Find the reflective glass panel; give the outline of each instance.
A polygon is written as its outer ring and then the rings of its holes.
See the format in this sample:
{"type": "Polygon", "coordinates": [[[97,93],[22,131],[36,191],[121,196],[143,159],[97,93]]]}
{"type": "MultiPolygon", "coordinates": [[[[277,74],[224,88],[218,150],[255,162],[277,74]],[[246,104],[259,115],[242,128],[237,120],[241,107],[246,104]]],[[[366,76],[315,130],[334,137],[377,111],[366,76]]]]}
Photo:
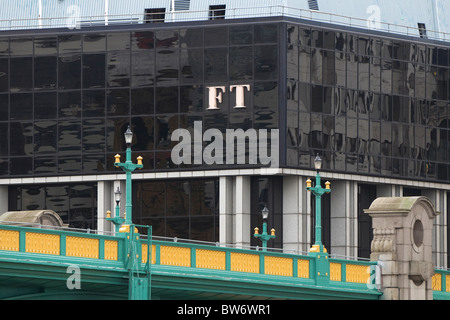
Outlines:
{"type": "Polygon", "coordinates": [[[57,38],[55,37],[35,37],[34,40],[34,54],[37,55],[55,55],[57,52],[57,38]]]}
{"type": "Polygon", "coordinates": [[[381,89],[381,60],[378,58],[370,58],[370,90],[375,92],[379,92],[381,89]]]}
{"type": "Polygon", "coordinates": [[[204,41],[205,46],[224,46],[228,45],[228,28],[226,27],[216,27],[212,28],[205,28],[204,33],[205,43],[204,41]]]}
{"type": "Polygon", "coordinates": [[[61,174],[73,174],[81,172],[81,156],[72,156],[68,157],[59,157],[58,160],[58,172],[61,174]]]}
{"type": "Polygon", "coordinates": [[[33,61],[31,57],[26,57],[22,58],[10,58],[10,88],[12,92],[25,91],[31,91],[33,84],[33,61]]]}
{"type": "Polygon", "coordinates": [[[34,119],[57,119],[57,96],[56,92],[46,92],[44,93],[34,93],[34,119]]]}
{"type": "Polygon", "coordinates": [[[33,54],[33,42],[32,38],[22,37],[20,38],[11,38],[10,41],[10,48],[11,56],[24,55],[29,55],[33,54]]]}
{"type": "Polygon", "coordinates": [[[85,152],[105,152],[105,123],[104,119],[88,119],[83,121],[83,146],[82,150],[85,152]]]}
{"type": "Polygon", "coordinates": [[[299,27],[299,44],[305,46],[311,46],[311,29],[309,28],[305,28],[299,27]]]}
{"type": "Polygon", "coordinates": [[[174,84],[178,84],[179,74],[179,53],[178,49],[167,49],[165,50],[158,50],[156,53],[156,75],[157,83],[167,85],[174,84]]]}
{"type": "Polygon", "coordinates": [[[224,82],[228,80],[228,48],[209,48],[205,50],[205,82],[224,82]]]}
{"type": "Polygon", "coordinates": [[[178,31],[172,30],[160,30],[156,32],[156,47],[161,48],[174,48],[178,47],[179,43],[179,35],[178,31]]]}
{"type": "Polygon", "coordinates": [[[114,90],[107,90],[107,116],[117,116],[128,115],[130,111],[130,89],[116,89],[114,90]]]}
{"type": "Polygon", "coordinates": [[[69,53],[76,52],[80,52],[81,50],[81,40],[82,38],[80,34],[69,34],[65,35],[59,35],[58,38],[58,48],[59,54],[69,53]]]}
{"type": "Polygon", "coordinates": [[[155,145],[154,142],[155,133],[154,116],[146,116],[144,117],[135,117],[131,118],[132,127],[133,127],[134,138],[132,146],[132,150],[138,151],[153,150],[155,145]]]}
{"type": "Polygon", "coordinates": [[[71,92],[58,92],[58,113],[59,117],[81,117],[81,91],[75,91],[71,92]]]}
{"type": "Polygon", "coordinates": [[[132,32],[131,37],[131,46],[132,50],[142,50],[153,49],[155,46],[154,32],[150,31],[135,31],[137,32],[132,32]]]}
{"type": "Polygon", "coordinates": [[[190,83],[194,84],[203,82],[203,49],[192,49],[188,50],[182,49],[180,52],[180,82],[183,84],[190,84],[190,83]]]}
{"type": "Polygon", "coordinates": [[[181,86],[180,89],[180,113],[195,112],[203,112],[203,90],[202,86],[181,86]]]}
{"type": "Polygon", "coordinates": [[[75,54],[77,55],[60,56],[58,60],[58,87],[60,90],[69,89],[77,89],[81,88],[81,55],[75,54]]]}
{"type": "Polygon", "coordinates": [[[256,24],[254,27],[254,33],[255,43],[276,43],[278,40],[278,25],[276,24],[256,24]]]}
{"type": "Polygon", "coordinates": [[[252,79],[253,75],[253,58],[252,51],[253,53],[253,48],[249,46],[244,47],[231,47],[229,52],[230,56],[230,64],[229,62],[230,70],[230,81],[241,80],[245,80],[252,79]]]}
{"type": "Polygon", "coordinates": [[[27,175],[32,174],[33,162],[33,158],[31,157],[20,157],[16,158],[10,158],[10,174],[14,176],[15,175],[27,175]]]}
{"type": "Polygon", "coordinates": [[[386,60],[382,60],[381,71],[381,91],[384,93],[391,94],[392,92],[392,60],[388,60],[384,59],[386,60]]]}
{"type": "Polygon", "coordinates": [[[299,81],[299,51],[297,46],[288,46],[287,55],[287,78],[290,79],[299,81]]]}
{"type": "Polygon", "coordinates": [[[335,53],[332,51],[324,51],[323,54],[323,84],[326,85],[336,85],[336,81],[335,60],[335,53]]]}
{"type": "Polygon", "coordinates": [[[9,98],[8,94],[3,94],[1,95],[0,96],[0,121],[8,121],[9,119],[9,98]]]}
{"type": "Polygon", "coordinates": [[[107,69],[106,77],[107,85],[110,87],[121,87],[130,85],[130,55],[128,51],[116,51],[118,52],[107,53],[107,62],[106,71],[107,69]]]}
{"type": "Polygon", "coordinates": [[[0,92],[8,92],[9,90],[9,61],[6,57],[5,59],[0,59],[0,92]]]}
{"type": "Polygon", "coordinates": [[[34,62],[34,86],[35,90],[42,89],[48,90],[52,89],[56,89],[57,83],[57,70],[56,72],[57,65],[57,61],[56,57],[35,57],[34,62]]]}
{"type": "Polygon", "coordinates": [[[112,32],[107,34],[107,49],[108,51],[119,50],[126,50],[130,49],[130,33],[127,32],[113,33],[112,32]]]}
{"type": "Polygon", "coordinates": [[[180,44],[181,48],[184,48],[199,47],[203,46],[203,29],[201,28],[192,28],[188,29],[181,29],[180,32],[180,44]]]}
{"type": "Polygon", "coordinates": [[[132,86],[135,87],[153,85],[155,81],[155,55],[153,50],[147,50],[143,51],[134,52],[131,57],[132,62],[131,66],[132,80],[132,86]]]}
{"type": "Polygon", "coordinates": [[[88,88],[105,87],[105,54],[91,54],[87,55],[83,55],[83,88],[88,88]]]}
{"type": "Polygon", "coordinates": [[[252,44],[253,42],[253,27],[250,25],[242,25],[244,26],[240,26],[230,27],[230,45],[239,45],[252,44]]]}
{"type": "Polygon", "coordinates": [[[146,114],[154,114],[154,88],[143,88],[141,89],[131,89],[131,115],[146,114]]]}
{"type": "Polygon", "coordinates": [[[81,125],[81,120],[69,120],[65,121],[58,121],[58,153],[62,155],[71,154],[79,154],[81,151],[82,141],[81,134],[82,130],[81,125]]]}
{"type": "Polygon", "coordinates": [[[300,66],[299,73],[300,81],[306,82],[310,82],[311,80],[311,48],[301,47],[299,49],[299,62],[300,66]]]}
{"type": "Polygon", "coordinates": [[[25,93],[21,94],[10,94],[10,116],[11,120],[27,120],[33,118],[33,98],[31,93],[25,93]]]}
{"type": "Polygon", "coordinates": [[[34,124],[34,150],[35,154],[55,153],[57,149],[57,125],[56,121],[48,120],[44,120],[40,121],[36,121],[34,124]]]}
{"type": "Polygon", "coordinates": [[[351,54],[347,54],[347,88],[353,89],[357,89],[358,87],[358,56],[351,54]]]}
{"type": "Polygon", "coordinates": [[[178,87],[159,87],[155,89],[155,111],[157,114],[172,113],[178,113],[178,87]]]}
{"type": "Polygon", "coordinates": [[[1,39],[0,42],[0,56],[8,56],[10,51],[9,46],[9,39],[1,39]]]}
{"type": "Polygon", "coordinates": [[[82,160],[82,169],[83,173],[87,173],[87,174],[91,173],[94,174],[100,172],[105,171],[106,166],[105,163],[105,157],[102,153],[101,155],[83,155],[82,160]]]}
{"type": "MultiPolygon", "coordinates": [[[[126,149],[126,145],[124,139],[124,135],[123,135],[127,128],[130,123],[129,118],[122,117],[120,118],[110,118],[106,120],[106,134],[107,152],[122,152],[126,149]]],[[[137,136],[133,135],[133,140],[135,140],[137,136]]]]}
{"type": "MultiPolygon", "coordinates": [[[[7,123],[0,123],[0,155],[3,156],[8,156],[8,151],[9,151],[8,147],[9,135],[9,124],[7,123]]],[[[0,163],[2,162],[0,159],[0,163]]]]}
{"type": "Polygon", "coordinates": [[[358,58],[359,62],[358,67],[358,71],[359,75],[358,76],[358,86],[359,90],[369,90],[370,74],[370,58],[366,56],[359,56],[358,58]]]}
{"type": "Polygon", "coordinates": [[[32,122],[10,122],[10,132],[9,136],[10,140],[10,153],[12,156],[31,155],[33,151],[33,131],[34,127],[32,122]]]}
{"type": "Polygon", "coordinates": [[[257,81],[254,85],[254,128],[268,129],[272,128],[277,130],[279,128],[278,117],[278,84],[275,82],[265,82],[257,83],[257,81]]]}
{"type": "Polygon", "coordinates": [[[105,115],[105,90],[91,90],[89,91],[83,91],[83,100],[82,104],[83,112],[83,117],[101,117],[105,115]]]}
{"type": "MultiPolygon", "coordinates": [[[[170,138],[174,130],[179,129],[178,120],[178,116],[170,116],[163,115],[155,117],[155,139],[156,149],[161,150],[168,150],[172,149],[177,142],[172,142],[170,138]]],[[[158,158],[163,159],[159,155],[158,158]]],[[[170,155],[167,156],[170,158],[170,155]]]]}
{"type": "Polygon", "coordinates": [[[56,157],[37,157],[35,158],[34,159],[34,173],[38,175],[41,174],[56,174],[57,172],[57,167],[56,163],[57,163],[56,157]]]}
{"type": "Polygon", "coordinates": [[[106,49],[106,38],[105,34],[94,34],[88,33],[83,35],[83,52],[104,52],[106,49]]]}
{"type": "Polygon", "coordinates": [[[255,61],[254,65],[255,71],[255,75],[254,73],[255,80],[267,80],[276,79],[278,75],[278,46],[266,45],[268,46],[255,46],[254,50],[255,54],[255,61]]]}

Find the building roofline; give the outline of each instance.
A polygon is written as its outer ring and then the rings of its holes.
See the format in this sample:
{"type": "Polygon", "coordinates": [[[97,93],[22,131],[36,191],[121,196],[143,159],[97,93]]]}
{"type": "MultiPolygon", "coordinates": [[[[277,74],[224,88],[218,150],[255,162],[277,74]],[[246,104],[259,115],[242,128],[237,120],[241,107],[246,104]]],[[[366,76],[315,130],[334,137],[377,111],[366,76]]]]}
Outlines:
{"type": "Polygon", "coordinates": [[[395,40],[402,40],[429,45],[443,46],[450,47],[450,41],[445,41],[437,39],[423,38],[417,36],[385,31],[345,25],[300,18],[284,16],[274,16],[270,17],[260,17],[228,19],[206,20],[185,21],[171,22],[166,23],[132,24],[101,25],[91,26],[84,26],[80,28],[52,28],[32,29],[10,30],[0,30],[0,38],[7,37],[24,36],[55,35],[79,33],[120,32],[134,32],[140,30],[162,30],[178,28],[191,28],[209,26],[229,26],[243,24],[291,23],[311,27],[315,27],[342,32],[349,32],[361,35],[366,35],[372,37],[377,37],[395,40]]]}

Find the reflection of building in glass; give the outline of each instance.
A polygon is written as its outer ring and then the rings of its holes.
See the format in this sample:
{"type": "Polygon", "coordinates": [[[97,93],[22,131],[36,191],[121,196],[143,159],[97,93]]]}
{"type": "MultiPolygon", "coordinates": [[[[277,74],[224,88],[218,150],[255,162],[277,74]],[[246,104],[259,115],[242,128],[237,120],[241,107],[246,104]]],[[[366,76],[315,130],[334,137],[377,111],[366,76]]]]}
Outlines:
{"type": "MultiPolygon", "coordinates": [[[[450,174],[449,45],[429,29],[426,38],[416,34],[403,35],[345,25],[321,23],[299,17],[290,9],[274,17],[255,9],[247,19],[228,18],[230,6],[227,1],[211,15],[207,8],[204,16],[181,22],[185,10],[172,11],[157,5],[159,22],[119,24],[110,19],[106,25],[97,21],[94,27],[88,27],[84,18],[81,27],[0,31],[0,196],[5,200],[2,211],[45,209],[55,209],[70,226],[111,230],[103,220],[105,212],[114,206],[113,191],[119,186],[124,190],[121,172],[114,167],[114,155],[125,151],[123,133],[130,123],[134,136],[132,146],[133,158],[141,154],[145,168],[133,175],[133,217],[135,223],[153,225],[154,235],[247,245],[259,245],[252,235],[252,226],[260,225],[260,211],[266,204],[270,211],[269,225],[277,230],[277,238],[268,245],[286,250],[307,250],[314,241],[314,205],[305,189],[305,180],[314,175],[312,161],[318,152],[323,160],[323,175],[333,184],[333,193],[323,197],[323,242],[331,254],[368,257],[372,236],[371,221],[363,212],[375,198],[382,196],[423,195],[429,197],[442,214],[436,221],[435,257],[438,265],[447,266],[447,226],[450,174]],[[274,171],[262,171],[259,165],[238,165],[174,164],[170,152],[177,142],[172,140],[172,133],[180,127],[194,133],[194,122],[201,121],[203,130],[217,129],[225,134],[227,129],[280,129],[280,168],[274,171]],[[209,87],[225,87],[216,98],[217,108],[208,111],[209,87]],[[246,108],[236,108],[236,85],[247,85],[243,97],[246,108]]],[[[190,1],[190,9],[194,10],[197,1],[190,1]]]]}

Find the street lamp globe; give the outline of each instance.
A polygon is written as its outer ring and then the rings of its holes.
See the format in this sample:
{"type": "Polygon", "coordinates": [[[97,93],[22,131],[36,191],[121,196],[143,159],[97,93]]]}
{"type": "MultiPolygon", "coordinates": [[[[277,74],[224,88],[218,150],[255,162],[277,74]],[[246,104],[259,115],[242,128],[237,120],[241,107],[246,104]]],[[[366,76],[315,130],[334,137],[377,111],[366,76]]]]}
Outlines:
{"type": "Polygon", "coordinates": [[[125,141],[128,146],[131,145],[133,136],[133,132],[131,130],[129,125],[128,127],[125,133],[124,132],[125,140],[125,141]]]}
{"type": "Polygon", "coordinates": [[[121,193],[119,188],[118,186],[115,192],[114,191],[116,205],[119,205],[119,203],[121,199],[121,193]]]}
{"type": "Polygon", "coordinates": [[[318,154],[314,160],[314,166],[317,171],[321,171],[320,170],[322,166],[322,160],[318,154]]]}
{"type": "Polygon", "coordinates": [[[266,206],[265,206],[261,212],[263,220],[267,220],[268,219],[269,211],[266,206]]]}

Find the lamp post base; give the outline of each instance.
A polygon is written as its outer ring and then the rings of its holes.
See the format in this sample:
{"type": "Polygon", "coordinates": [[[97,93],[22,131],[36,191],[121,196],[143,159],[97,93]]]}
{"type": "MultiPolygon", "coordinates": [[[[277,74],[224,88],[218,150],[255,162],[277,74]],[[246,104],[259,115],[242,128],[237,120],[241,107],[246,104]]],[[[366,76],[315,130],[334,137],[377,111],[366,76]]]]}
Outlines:
{"type": "Polygon", "coordinates": [[[310,252],[321,253],[319,252],[326,253],[327,253],[327,249],[322,245],[314,245],[310,248],[310,252]]]}

